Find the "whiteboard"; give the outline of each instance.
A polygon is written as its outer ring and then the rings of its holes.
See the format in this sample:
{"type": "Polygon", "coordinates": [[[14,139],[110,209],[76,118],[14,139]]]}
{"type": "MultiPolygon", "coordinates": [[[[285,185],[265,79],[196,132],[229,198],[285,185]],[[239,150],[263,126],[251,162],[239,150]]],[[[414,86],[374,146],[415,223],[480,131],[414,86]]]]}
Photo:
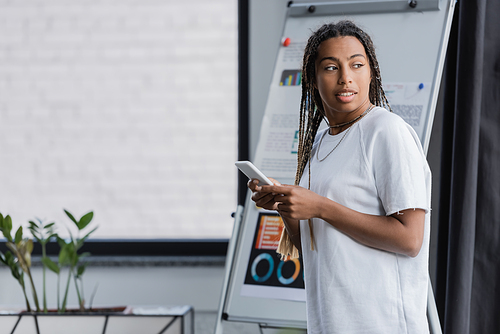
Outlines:
{"type": "MultiPolygon", "coordinates": [[[[371,36],[375,46],[383,80],[392,105],[407,105],[399,111],[403,113],[411,106],[419,105],[419,113],[413,110],[408,116],[420,138],[425,151],[427,151],[444,61],[455,0],[418,1],[417,8],[409,8],[407,0],[369,1],[293,2],[288,6],[282,36],[276,43],[280,44],[274,68],[254,159],[254,163],[269,176],[275,178],[284,183],[292,183],[295,172],[296,156],[293,151],[295,128],[289,119],[297,118],[301,92],[300,85],[290,84],[297,81],[291,71],[300,69],[301,53],[310,33],[325,23],[346,19],[351,19],[371,36]],[[281,41],[287,37],[291,40],[290,46],[282,46],[281,41]],[[274,147],[275,140],[282,140],[282,144],[274,147]],[[283,124],[276,128],[277,119],[283,124]],[[315,11],[309,10],[312,4],[315,11]]],[[[219,312],[224,320],[253,322],[274,326],[306,328],[305,302],[292,299],[249,296],[242,293],[249,266],[249,260],[262,211],[257,209],[248,197],[237,229],[230,242],[233,253],[226,267],[226,279],[219,312]]]]}

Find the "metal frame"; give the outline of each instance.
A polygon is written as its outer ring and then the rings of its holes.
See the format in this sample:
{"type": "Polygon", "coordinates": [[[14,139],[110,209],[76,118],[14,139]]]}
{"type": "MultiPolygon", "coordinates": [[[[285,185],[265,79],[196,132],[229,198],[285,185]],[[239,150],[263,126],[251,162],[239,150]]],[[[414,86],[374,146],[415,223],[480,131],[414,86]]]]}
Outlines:
{"type": "Polygon", "coordinates": [[[332,13],[355,14],[362,14],[385,13],[395,12],[418,11],[439,10],[439,0],[420,0],[416,1],[402,0],[387,0],[383,1],[371,0],[355,0],[351,1],[334,1],[325,3],[317,2],[319,3],[295,4],[292,1],[290,5],[290,16],[294,17],[305,16],[317,16],[328,15],[332,13]]]}
{"type": "MultiPolygon", "coordinates": [[[[290,0],[289,5],[289,15],[294,17],[307,16],[318,16],[333,12],[348,14],[363,14],[385,12],[398,12],[439,10],[439,0],[388,0],[383,1],[371,0],[340,1],[295,4],[290,0]],[[361,6],[352,6],[357,3],[361,6]]],[[[248,89],[249,73],[248,45],[249,41],[249,20],[248,16],[249,8],[249,0],[239,0],[239,7],[239,119],[239,140],[238,149],[240,150],[239,159],[244,160],[248,159],[249,114],[249,93],[248,89]]],[[[223,312],[227,296],[225,289],[229,285],[238,235],[242,224],[241,215],[247,191],[246,186],[246,179],[240,175],[239,185],[238,210],[242,210],[235,219],[235,226],[230,244],[228,248],[228,256],[226,260],[226,273],[215,330],[215,334],[222,333],[223,322],[225,318],[223,312]]],[[[442,74],[454,8],[456,2],[452,0],[449,5],[446,26],[446,34],[441,46],[438,70],[435,75],[436,84],[434,86],[433,97],[430,103],[430,107],[433,111],[427,119],[427,129],[431,128],[438,97],[440,78],[442,74]]],[[[427,314],[431,334],[441,334],[442,332],[431,283],[429,278],[427,314]]],[[[424,140],[424,150],[427,154],[431,131],[427,131],[424,140]]]]}

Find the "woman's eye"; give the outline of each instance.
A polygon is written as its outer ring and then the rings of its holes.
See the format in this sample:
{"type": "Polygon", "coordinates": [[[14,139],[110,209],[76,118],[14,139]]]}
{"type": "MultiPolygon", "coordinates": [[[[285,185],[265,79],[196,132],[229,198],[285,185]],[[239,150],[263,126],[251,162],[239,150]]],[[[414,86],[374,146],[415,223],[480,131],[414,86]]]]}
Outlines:
{"type": "Polygon", "coordinates": [[[364,64],[354,64],[353,67],[357,69],[358,69],[364,66],[364,64]]]}
{"type": "Polygon", "coordinates": [[[332,65],[331,66],[327,66],[325,69],[329,71],[335,70],[338,68],[336,66],[332,65]]]}

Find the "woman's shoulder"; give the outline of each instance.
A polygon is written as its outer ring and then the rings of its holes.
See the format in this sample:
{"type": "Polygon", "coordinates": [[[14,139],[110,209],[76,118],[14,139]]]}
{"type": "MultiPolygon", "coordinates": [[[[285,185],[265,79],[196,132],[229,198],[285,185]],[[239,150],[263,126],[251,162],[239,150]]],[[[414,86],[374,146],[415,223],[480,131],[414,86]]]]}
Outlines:
{"type": "Polygon", "coordinates": [[[420,140],[414,129],[398,115],[385,109],[380,107],[375,107],[365,118],[364,122],[360,122],[361,140],[366,147],[382,143],[386,143],[389,145],[402,145],[408,148],[411,144],[421,148],[420,140]]]}
{"type": "Polygon", "coordinates": [[[396,130],[401,130],[405,129],[411,131],[412,128],[398,115],[384,108],[380,107],[375,107],[369,114],[365,116],[365,120],[359,124],[364,133],[371,135],[380,132],[386,132],[390,133],[396,130]]]}
{"type": "Polygon", "coordinates": [[[371,116],[365,118],[373,123],[390,124],[397,122],[395,123],[403,122],[404,124],[404,120],[398,115],[394,113],[389,111],[383,107],[375,106],[373,109],[367,116],[371,116]]]}

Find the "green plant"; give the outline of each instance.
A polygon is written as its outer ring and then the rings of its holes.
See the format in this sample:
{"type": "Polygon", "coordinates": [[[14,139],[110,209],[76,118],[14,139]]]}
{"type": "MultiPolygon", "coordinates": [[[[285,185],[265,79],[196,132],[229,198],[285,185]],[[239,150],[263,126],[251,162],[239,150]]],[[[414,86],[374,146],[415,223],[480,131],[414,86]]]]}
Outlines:
{"type": "Polygon", "coordinates": [[[45,313],[49,310],[47,308],[46,287],[46,273],[47,261],[51,261],[46,254],[46,245],[49,241],[57,236],[55,232],[54,222],[44,225],[43,221],[37,218],[38,224],[32,221],[29,221],[29,229],[32,235],[37,241],[41,246],[42,250],[43,276],[43,310],[45,313]]]}
{"type": "Polygon", "coordinates": [[[19,266],[23,272],[27,274],[31,286],[33,298],[36,307],[36,311],[40,311],[38,299],[30,268],[31,266],[31,253],[33,249],[33,241],[27,238],[23,238],[23,229],[21,225],[16,232],[13,239],[11,235],[12,227],[12,221],[10,216],[6,216],[5,219],[0,213],[0,229],[7,240],[6,245],[13,253],[7,252],[3,258],[2,262],[7,264],[11,269],[12,275],[18,280],[22,287],[27,304],[27,310],[31,312],[31,309],[25,291],[24,276],[18,273],[16,268],[19,266]],[[11,259],[12,254],[15,259],[11,259]]]}
{"type": "Polygon", "coordinates": [[[82,276],[85,270],[87,264],[80,264],[80,259],[81,259],[89,255],[89,253],[78,254],[78,250],[82,247],[86,239],[95,231],[97,227],[93,229],[80,239],[79,236],[80,232],[86,228],[93,219],[93,212],[90,212],[83,216],[77,221],[72,214],[66,210],[64,210],[66,214],[76,226],[78,230],[77,236],[75,238],[70,231],[70,238],[68,241],[58,238],[58,242],[61,248],[59,255],[59,267],[67,265],[70,267],[64,297],[60,311],[65,312],[66,307],[67,298],[71,277],[73,277],[79,303],[80,310],[84,310],[84,302],[82,276]],[[80,281],[80,286],[77,282],[80,281]]]}
{"type": "MultiPolygon", "coordinates": [[[[71,278],[73,278],[81,312],[85,310],[85,303],[82,277],[88,263],[81,263],[82,259],[90,255],[89,253],[78,254],[85,241],[98,227],[94,228],[81,237],[81,233],[88,228],[93,218],[93,212],[87,213],[78,220],[68,211],[64,210],[66,214],[77,227],[76,237],[68,230],[70,237],[66,240],[62,239],[56,232],[56,226],[53,222],[45,225],[42,220],[37,219],[38,223],[29,221],[29,229],[33,237],[41,245],[42,251],[43,281],[43,310],[47,313],[46,282],[46,268],[57,274],[57,306],[58,312],[66,312],[67,300],[71,278]],[[57,264],[46,255],[46,246],[48,242],[55,239],[60,247],[57,264]],[[65,267],[69,267],[68,275],[62,305],[60,301],[60,282],[61,270],[65,267]]],[[[13,239],[11,235],[12,227],[12,220],[10,216],[3,217],[0,213],[0,230],[7,240],[6,245],[12,252],[8,251],[4,254],[0,252],[0,262],[9,267],[13,276],[20,284],[24,295],[28,313],[32,310],[27,296],[24,278],[24,272],[28,276],[30,283],[36,310],[40,311],[38,299],[30,270],[31,264],[31,253],[33,249],[33,240],[23,237],[23,228],[19,227],[13,239]]]]}
{"type": "Polygon", "coordinates": [[[1,251],[0,254],[0,261],[10,268],[13,276],[19,283],[21,285],[25,300],[27,309],[27,311],[31,311],[31,307],[28,299],[26,294],[26,290],[24,280],[24,274],[22,270],[21,270],[17,261],[9,250],[4,255],[1,251]]]}

